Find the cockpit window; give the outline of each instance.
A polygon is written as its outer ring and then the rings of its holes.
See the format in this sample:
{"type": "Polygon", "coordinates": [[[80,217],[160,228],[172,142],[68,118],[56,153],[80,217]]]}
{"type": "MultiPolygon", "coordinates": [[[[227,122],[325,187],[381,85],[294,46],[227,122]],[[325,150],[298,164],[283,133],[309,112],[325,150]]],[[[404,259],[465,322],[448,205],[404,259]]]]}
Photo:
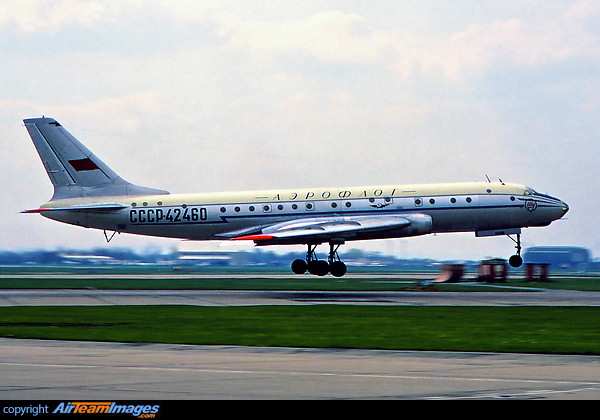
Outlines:
{"type": "Polygon", "coordinates": [[[531,188],[527,187],[526,192],[525,190],[524,195],[529,196],[536,196],[554,199],[555,198],[551,196],[546,194],[540,193],[536,191],[531,188]]]}
{"type": "Polygon", "coordinates": [[[524,195],[529,195],[533,196],[538,195],[544,195],[539,193],[532,188],[528,187],[526,187],[526,191],[525,191],[524,195]]]}

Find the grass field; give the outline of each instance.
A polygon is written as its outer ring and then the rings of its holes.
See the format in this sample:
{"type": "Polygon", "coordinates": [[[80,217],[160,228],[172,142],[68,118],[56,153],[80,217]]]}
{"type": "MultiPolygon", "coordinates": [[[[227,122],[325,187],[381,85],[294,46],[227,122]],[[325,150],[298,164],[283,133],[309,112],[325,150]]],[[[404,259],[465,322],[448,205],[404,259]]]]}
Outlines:
{"type": "Polygon", "coordinates": [[[418,307],[317,305],[311,306],[206,307],[186,306],[40,307],[0,307],[0,337],[131,342],[148,342],[223,345],[349,348],[380,349],[578,354],[600,354],[600,309],[585,307],[418,307]]]}
{"type": "MultiPolygon", "coordinates": [[[[76,340],[265,346],[354,348],[408,350],[435,350],[574,354],[600,354],[600,308],[586,307],[431,307],[314,305],[309,306],[203,307],[200,306],[155,306],[67,307],[0,307],[0,337],[76,340]]],[[[369,291],[382,290],[414,290],[419,287],[414,279],[391,276],[334,278],[330,277],[294,276],[245,278],[237,273],[215,277],[194,278],[187,273],[180,276],[152,276],[148,270],[122,272],[117,279],[100,273],[62,276],[56,271],[46,277],[35,269],[25,273],[12,270],[0,273],[0,289],[54,288],[67,289],[172,289],[369,291]]],[[[491,288],[509,293],[514,290],[545,288],[600,291],[600,277],[555,277],[548,283],[529,283],[513,277],[499,289],[495,286],[450,284],[428,286],[428,290],[479,292],[491,288]]]]}

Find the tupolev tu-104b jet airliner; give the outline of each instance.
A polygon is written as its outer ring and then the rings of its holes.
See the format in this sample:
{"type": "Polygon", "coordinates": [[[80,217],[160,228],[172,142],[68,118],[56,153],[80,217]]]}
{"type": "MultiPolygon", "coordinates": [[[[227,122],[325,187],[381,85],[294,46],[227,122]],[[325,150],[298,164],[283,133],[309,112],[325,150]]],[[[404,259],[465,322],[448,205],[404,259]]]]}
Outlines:
{"type": "Polygon", "coordinates": [[[338,247],[348,241],[405,237],[448,232],[474,232],[476,236],[508,235],[516,244],[517,253],[508,260],[515,267],[522,265],[520,236],[522,227],[546,226],[565,215],[569,208],[563,201],[522,185],[499,182],[484,182],[275,190],[239,192],[186,194],[171,194],[167,191],[135,185],[122,179],[54,119],[42,117],[23,120],[54,187],[53,199],[38,208],[24,211],[73,225],[103,230],[108,241],[108,232],[126,233],[193,240],[250,240],[259,245],[302,244],[308,246],[306,258],[295,260],[291,266],[293,273],[342,276],[346,273],[346,267],[337,254],[338,247]],[[315,251],[316,245],[329,244],[328,260],[318,260],[315,251]]]}

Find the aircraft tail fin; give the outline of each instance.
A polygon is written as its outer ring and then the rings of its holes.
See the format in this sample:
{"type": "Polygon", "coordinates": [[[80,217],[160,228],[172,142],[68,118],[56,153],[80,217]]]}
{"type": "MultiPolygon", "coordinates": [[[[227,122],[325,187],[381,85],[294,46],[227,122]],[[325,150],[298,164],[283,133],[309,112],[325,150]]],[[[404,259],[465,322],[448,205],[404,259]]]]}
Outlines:
{"type": "Polygon", "coordinates": [[[127,182],[111,169],[65,129],[55,119],[42,117],[23,120],[25,125],[54,187],[54,195],[51,200],[80,197],[170,194],[167,191],[138,186],[127,182]]]}

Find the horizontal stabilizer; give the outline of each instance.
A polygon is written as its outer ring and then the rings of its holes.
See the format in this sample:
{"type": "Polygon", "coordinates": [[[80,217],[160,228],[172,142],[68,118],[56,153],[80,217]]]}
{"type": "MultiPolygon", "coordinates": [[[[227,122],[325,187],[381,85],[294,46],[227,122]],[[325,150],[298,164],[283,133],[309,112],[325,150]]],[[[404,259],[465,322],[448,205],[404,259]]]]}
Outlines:
{"type": "Polygon", "coordinates": [[[52,211],[111,211],[123,209],[128,207],[127,205],[120,203],[94,203],[92,204],[84,204],[62,207],[54,207],[33,209],[25,210],[20,213],[38,213],[52,211]]]}

